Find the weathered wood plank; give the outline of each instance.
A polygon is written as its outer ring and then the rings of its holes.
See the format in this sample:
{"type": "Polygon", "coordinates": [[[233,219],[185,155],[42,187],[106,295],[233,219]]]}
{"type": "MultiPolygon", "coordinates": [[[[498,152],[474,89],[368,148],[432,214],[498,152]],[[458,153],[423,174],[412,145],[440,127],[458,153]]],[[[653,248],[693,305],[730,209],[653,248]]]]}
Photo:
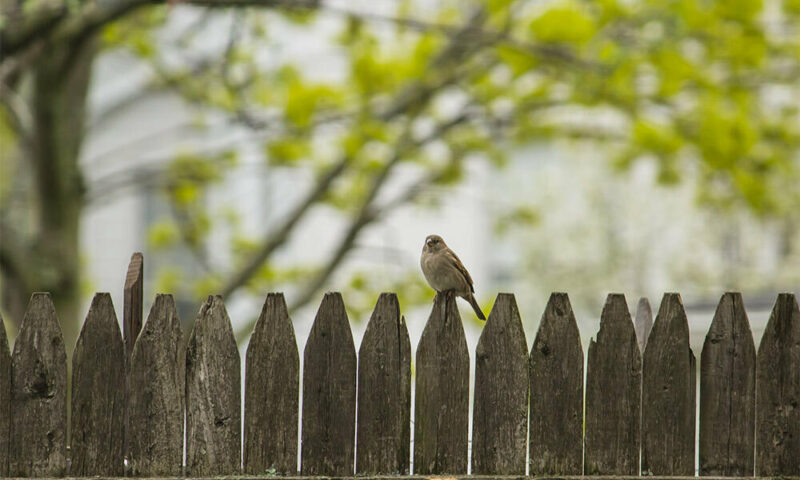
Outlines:
{"type": "Polygon", "coordinates": [[[582,457],[583,453],[583,353],[578,327],[568,297],[566,293],[553,293],[549,299],[530,353],[530,421],[529,425],[530,475],[580,475],[583,471],[582,457]]]}
{"type": "Polygon", "coordinates": [[[221,296],[217,295],[208,297],[199,312],[187,344],[186,357],[186,463],[187,474],[195,476],[230,475],[240,471],[241,438],[241,391],[240,358],[231,323],[221,296]]]}
{"type": "Polygon", "coordinates": [[[8,476],[10,433],[11,409],[10,411],[11,382],[11,355],[3,317],[0,313],[0,477],[8,476]]]}
{"type": "Polygon", "coordinates": [[[639,475],[639,454],[642,360],[637,337],[624,295],[620,294],[609,294],[603,309],[596,341],[592,339],[588,352],[586,399],[585,457],[584,468],[587,475],[606,474],[639,475]]]}
{"type": "Polygon", "coordinates": [[[9,452],[9,476],[60,477],[66,472],[66,354],[61,330],[50,294],[46,293],[34,293],[31,298],[13,349],[11,388],[11,428],[9,452]]]}
{"type": "Polygon", "coordinates": [[[297,470],[297,453],[299,402],[299,354],[294,331],[282,293],[269,293],[250,339],[246,355],[244,450],[244,469],[247,473],[258,474],[272,468],[279,474],[295,474],[297,470]]]}
{"type": "Polygon", "coordinates": [[[689,328],[680,295],[676,293],[665,293],[661,305],[648,340],[643,360],[643,384],[642,403],[643,413],[642,436],[642,475],[693,475],[695,454],[695,411],[696,377],[694,356],[689,345],[689,328]]]}
{"type": "Polygon", "coordinates": [[[108,293],[96,293],[77,341],[73,356],[72,380],[71,453],[70,476],[122,476],[124,472],[123,438],[125,395],[125,349],[111,297],[108,293]]]}
{"type": "Polygon", "coordinates": [[[408,474],[410,458],[411,347],[405,320],[401,315],[396,294],[383,292],[377,301],[359,349],[357,419],[357,453],[356,468],[358,473],[408,474]]]}
{"type": "Polygon", "coordinates": [[[757,358],[756,385],[756,474],[762,476],[776,475],[787,476],[800,476],[800,310],[794,294],[782,293],[778,297],[760,343],[757,358]]]}
{"type": "Polygon", "coordinates": [[[183,436],[185,389],[185,355],[181,328],[173,297],[166,294],[158,294],[135,345],[130,365],[129,428],[129,439],[131,471],[134,476],[176,476],[182,473],[183,436]]]}
{"type": "Polygon", "coordinates": [[[472,474],[524,475],[525,469],[527,438],[528,374],[528,352],[526,340],[514,294],[500,293],[497,297],[491,312],[481,334],[476,350],[472,448],[472,474]]]}
{"type": "Polygon", "coordinates": [[[419,341],[416,356],[415,416],[414,429],[414,473],[423,475],[434,474],[462,474],[467,473],[469,397],[469,355],[463,327],[454,296],[447,293],[436,294],[432,311],[419,341]]]}
{"type": "Polygon", "coordinates": [[[124,285],[123,304],[123,332],[125,345],[126,359],[126,363],[129,364],[131,359],[135,342],[142,328],[143,312],[143,256],[141,252],[136,252],[132,254],[129,264],[124,285]]]}
{"type": "MultiPolygon", "coordinates": [[[[143,256],[141,252],[136,252],[132,254],[126,274],[123,292],[123,317],[122,321],[123,339],[125,346],[125,377],[126,399],[130,397],[129,374],[131,358],[136,340],[141,330],[143,318],[143,256]]],[[[125,455],[129,457],[130,450],[128,443],[130,437],[129,430],[129,421],[128,402],[125,403],[123,449],[125,455]]]]}
{"type": "Polygon", "coordinates": [[[701,358],[699,442],[699,473],[703,476],[752,476],[754,472],[755,381],[756,352],[751,331],[740,293],[727,292],[722,296],[704,342],[701,358]]]}
{"type": "Polygon", "coordinates": [[[641,297],[638,302],[635,317],[635,328],[638,344],[641,352],[644,352],[647,342],[649,336],[652,328],[653,322],[652,310],[649,302],[646,297],[641,297]]]}
{"type": "Polygon", "coordinates": [[[314,321],[304,352],[301,471],[305,475],[349,475],[354,474],[356,391],[357,358],[349,322],[341,295],[338,291],[325,294],[314,321]]]}

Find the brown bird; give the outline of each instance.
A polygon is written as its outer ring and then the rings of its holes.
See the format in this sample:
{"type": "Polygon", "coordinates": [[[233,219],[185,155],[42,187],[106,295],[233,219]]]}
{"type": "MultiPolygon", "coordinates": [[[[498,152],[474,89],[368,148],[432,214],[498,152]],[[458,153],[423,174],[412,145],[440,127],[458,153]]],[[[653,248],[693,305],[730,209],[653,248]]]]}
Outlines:
{"type": "Polygon", "coordinates": [[[420,262],[423,273],[429,285],[438,293],[452,291],[469,302],[479,319],[485,320],[485,317],[473,295],[474,291],[473,281],[470,275],[456,254],[448,247],[439,235],[428,235],[423,248],[420,262]]]}

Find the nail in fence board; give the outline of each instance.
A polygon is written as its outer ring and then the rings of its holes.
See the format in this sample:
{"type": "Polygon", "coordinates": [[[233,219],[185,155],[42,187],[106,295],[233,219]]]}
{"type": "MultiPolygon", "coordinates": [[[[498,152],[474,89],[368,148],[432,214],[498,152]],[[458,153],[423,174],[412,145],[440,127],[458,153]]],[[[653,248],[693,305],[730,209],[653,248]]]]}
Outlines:
{"type": "Polygon", "coordinates": [[[760,476],[771,476],[775,475],[792,476],[800,475],[800,311],[794,294],[782,293],[778,297],[760,343],[757,357],[756,388],[757,392],[756,437],[756,474],[760,476]]]}
{"type": "Polygon", "coordinates": [[[648,338],[652,328],[653,323],[652,314],[652,310],[649,302],[646,297],[641,297],[638,302],[635,317],[635,327],[638,344],[641,352],[645,350],[648,338]]]}
{"type": "Polygon", "coordinates": [[[0,477],[8,476],[8,459],[10,439],[10,427],[11,413],[10,406],[11,384],[11,356],[3,318],[0,313],[0,477]]]}
{"type": "Polygon", "coordinates": [[[236,474],[240,469],[241,435],[241,392],[240,359],[230,320],[220,295],[210,296],[201,307],[187,344],[186,357],[186,461],[187,473],[193,476],[211,476],[236,474]]]}
{"type": "Polygon", "coordinates": [[[588,352],[586,398],[585,475],[639,475],[639,452],[642,361],[636,334],[623,294],[609,294],[602,312],[597,339],[591,341],[588,352]]]}
{"type": "Polygon", "coordinates": [[[325,294],[314,321],[304,352],[301,471],[303,475],[329,475],[344,476],[354,474],[356,386],[357,362],[355,348],[344,304],[340,292],[330,292],[325,294]]]}
{"type": "Polygon", "coordinates": [[[432,311],[421,336],[416,353],[416,370],[414,440],[414,473],[423,475],[432,474],[467,474],[467,454],[469,403],[469,354],[462,324],[454,296],[446,293],[436,294],[432,311]]]}
{"type": "Polygon", "coordinates": [[[700,375],[699,474],[706,476],[752,476],[754,472],[755,381],[755,368],[756,354],[753,339],[741,294],[728,292],[722,296],[705,339],[701,356],[700,375]]]}
{"type": "Polygon", "coordinates": [[[526,340],[514,294],[500,293],[497,298],[481,334],[476,350],[476,355],[472,447],[472,474],[524,475],[526,457],[528,389],[528,353],[526,340]]]}
{"type": "Polygon", "coordinates": [[[568,297],[566,293],[553,293],[549,299],[530,353],[530,421],[529,426],[530,444],[530,475],[580,475],[583,470],[582,460],[583,448],[583,354],[578,327],[568,297]]]}
{"type": "Polygon", "coordinates": [[[9,456],[9,476],[14,477],[60,477],[65,473],[66,465],[66,354],[62,334],[50,293],[34,293],[31,298],[15,343],[12,357],[11,424],[9,456]]]}
{"type": "Polygon", "coordinates": [[[110,293],[96,293],[77,341],[73,356],[72,380],[71,453],[70,476],[120,476],[124,475],[123,450],[124,406],[126,401],[125,388],[125,350],[110,293]]]}
{"type": "Polygon", "coordinates": [[[135,345],[131,361],[130,376],[129,416],[130,420],[129,441],[132,474],[138,476],[179,476],[182,470],[185,380],[184,376],[185,360],[181,327],[172,295],[158,294],[135,345]]]}
{"type": "Polygon", "coordinates": [[[356,468],[358,473],[409,474],[410,446],[411,347],[405,320],[401,317],[397,296],[392,293],[382,293],[377,302],[363,337],[359,351],[358,370],[357,453],[356,468]]]}
{"type": "Polygon", "coordinates": [[[263,473],[273,467],[278,474],[296,474],[297,468],[298,411],[299,405],[299,355],[295,335],[282,293],[268,293],[248,346],[246,356],[245,387],[244,471],[251,474],[263,473]]]}
{"type": "Polygon", "coordinates": [[[695,403],[696,385],[695,358],[689,346],[689,333],[687,320],[680,296],[676,293],[665,293],[647,343],[643,359],[643,386],[642,403],[643,413],[642,436],[642,474],[667,476],[671,475],[694,476],[695,435],[695,403]]]}

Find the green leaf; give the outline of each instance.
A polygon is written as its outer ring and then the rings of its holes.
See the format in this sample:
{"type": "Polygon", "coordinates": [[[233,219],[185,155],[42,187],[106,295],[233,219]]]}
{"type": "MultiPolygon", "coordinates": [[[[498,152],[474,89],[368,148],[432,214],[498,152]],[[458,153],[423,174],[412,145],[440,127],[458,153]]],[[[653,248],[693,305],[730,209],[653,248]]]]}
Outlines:
{"type": "Polygon", "coordinates": [[[569,2],[553,7],[547,10],[530,23],[530,28],[536,39],[545,42],[583,44],[591,40],[597,30],[593,19],[581,4],[569,2]]]}

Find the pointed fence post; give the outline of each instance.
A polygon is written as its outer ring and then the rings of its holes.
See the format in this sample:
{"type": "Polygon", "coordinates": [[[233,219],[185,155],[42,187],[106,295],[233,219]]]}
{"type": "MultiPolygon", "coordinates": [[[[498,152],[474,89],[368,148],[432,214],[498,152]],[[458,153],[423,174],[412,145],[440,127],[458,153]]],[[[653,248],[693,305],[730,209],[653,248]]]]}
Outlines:
{"type": "Polygon", "coordinates": [[[9,476],[14,477],[59,477],[64,475],[66,467],[66,355],[62,334],[50,293],[34,293],[31,298],[15,343],[12,357],[11,426],[9,457],[9,476]]]}
{"type": "Polygon", "coordinates": [[[397,296],[392,293],[382,293],[377,301],[360,346],[358,362],[357,453],[356,468],[358,473],[377,474],[409,474],[410,446],[411,346],[404,318],[400,314],[397,296]]]}
{"type": "Polygon", "coordinates": [[[580,475],[583,470],[583,353],[578,327],[568,297],[566,293],[553,293],[548,302],[532,347],[530,357],[530,420],[529,425],[530,475],[580,475]]]}
{"type": "MultiPolygon", "coordinates": [[[[135,343],[142,326],[143,316],[143,256],[141,252],[136,252],[132,254],[126,274],[123,293],[123,317],[122,321],[123,339],[125,346],[125,385],[126,399],[130,398],[130,391],[129,380],[131,359],[135,343]]],[[[123,447],[124,455],[129,458],[129,419],[128,402],[124,404],[123,447]]]]}
{"type": "Polygon", "coordinates": [[[620,294],[609,294],[601,315],[600,326],[596,340],[591,341],[588,351],[586,398],[585,459],[585,475],[639,475],[639,454],[642,362],[637,337],[624,295],[620,294]]]}
{"type": "Polygon", "coordinates": [[[635,317],[635,328],[638,344],[641,352],[643,353],[646,347],[647,341],[653,325],[653,321],[652,310],[649,302],[646,297],[641,297],[638,302],[635,317]]]}
{"type": "Polygon", "coordinates": [[[78,338],[73,356],[72,378],[71,455],[70,475],[79,477],[98,476],[122,476],[124,472],[123,437],[125,394],[125,349],[110,294],[106,293],[96,293],[78,338]]]}
{"type": "Polygon", "coordinates": [[[303,475],[347,476],[354,474],[356,389],[357,358],[349,322],[341,294],[329,292],[325,294],[318,311],[304,351],[301,471],[303,475]]]}
{"type": "Polygon", "coordinates": [[[416,372],[414,440],[414,473],[422,475],[439,474],[467,474],[467,455],[469,404],[469,354],[462,324],[454,295],[440,292],[435,298],[433,309],[421,336],[416,353],[416,372]]]}
{"type": "Polygon", "coordinates": [[[10,407],[11,385],[11,355],[3,318],[0,313],[0,477],[8,477],[10,435],[11,411],[10,407]]]}
{"type": "Polygon", "coordinates": [[[238,473],[240,469],[241,435],[241,391],[240,358],[231,323],[221,296],[210,296],[201,307],[188,341],[186,353],[186,472],[193,476],[208,476],[231,475],[238,473]]]}
{"type": "Polygon", "coordinates": [[[525,475],[527,437],[528,381],[528,350],[524,331],[514,295],[506,293],[499,293],[479,339],[476,352],[472,447],[472,474],[525,475]]]}
{"type": "Polygon", "coordinates": [[[287,475],[296,474],[297,470],[298,409],[299,405],[299,356],[295,335],[282,293],[269,293],[266,299],[247,348],[245,379],[244,471],[249,474],[262,474],[270,469],[275,469],[276,473],[287,475]]]}
{"type": "Polygon", "coordinates": [[[756,352],[747,316],[740,293],[727,292],[722,296],[704,342],[701,357],[699,441],[699,473],[703,476],[754,476],[755,380],[755,370],[756,352]]]}
{"type": "Polygon", "coordinates": [[[694,476],[695,446],[695,421],[696,367],[695,358],[689,346],[689,328],[680,295],[676,293],[665,293],[646,346],[643,361],[643,377],[642,474],[665,476],[694,476]]]}
{"type": "Polygon", "coordinates": [[[800,476],[800,312],[795,294],[783,293],[778,296],[760,343],[757,356],[756,391],[756,476],[800,476]]]}
{"type": "Polygon", "coordinates": [[[129,443],[132,474],[136,476],[179,476],[182,472],[185,383],[185,356],[181,327],[172,295],[158,294],[135,345],[130,366],[129,427],[129,443]]]}

